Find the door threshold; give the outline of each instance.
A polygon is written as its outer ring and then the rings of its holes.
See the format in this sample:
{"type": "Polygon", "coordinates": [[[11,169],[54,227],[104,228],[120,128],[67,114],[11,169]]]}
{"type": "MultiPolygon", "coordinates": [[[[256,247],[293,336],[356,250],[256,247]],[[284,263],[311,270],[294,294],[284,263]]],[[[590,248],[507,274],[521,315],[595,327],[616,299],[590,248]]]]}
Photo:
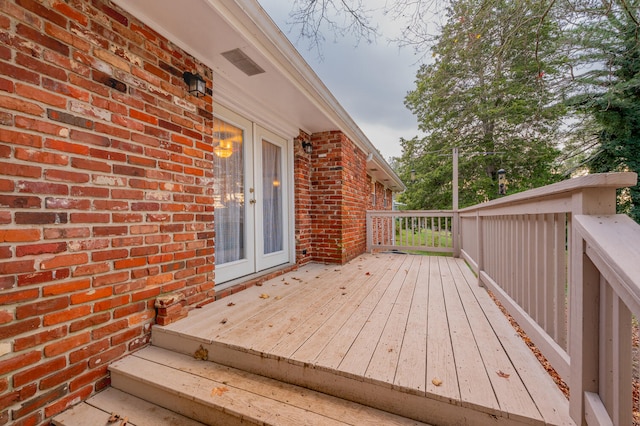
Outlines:
{"type": "Polygon", "coordinates": [[[219,284],[215,286],[215,300],[217,300],[256,285],[259,285],[266,281],[287,273],[298,269],[299,265],[296,263],[289,263],[280,265],[252,274],[247,275],[242,277],[219,284]]]}

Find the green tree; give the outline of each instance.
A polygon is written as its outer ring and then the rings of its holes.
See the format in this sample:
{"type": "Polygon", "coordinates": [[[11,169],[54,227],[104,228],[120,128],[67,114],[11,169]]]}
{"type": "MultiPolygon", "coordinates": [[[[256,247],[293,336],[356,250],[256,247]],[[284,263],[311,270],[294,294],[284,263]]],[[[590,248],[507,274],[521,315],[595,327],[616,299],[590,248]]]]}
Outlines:
{"type": "Polygon", "coordinates": [[[554,172],[553,162],[558,153],[554,143],[564,108],[556,99],[553,89],[558,69],[564,58],[559,49],[559,32],[552,19],[544,19],[550,12],[550,3],[509,0],[480,1],[476,0],[452,1],[441,34],[431,51],[436,62],[421,67],[417,74],[416,88],[406,96],[405,104],[418,118],[420,127],[428,136],[422,140],[402,141],[404,150],[400,162],[400,172],[406,179],[410,170],[415,170],[416,179],[402,199],[410,208],[451,208],[451,152],[453,147],[459,147],[460,206],[470,205],[497,197],[497,171],[502,168],[508,172],[509,192],[515,192],[547,184],[560,178],[554,172]]]}
{"type": "MultiPolygon", "coordinates": [[[[574,30],[576,45],[581,46],[575,62],[584,71],[578,75],[573,90],[578,93],[570,98],[568,104],[578,112],[592,117],[598,127],[596,135],[599,142],[586,162],[589,172],[629,171],[640,172],[640,23],[638,19],[639,0],[609,4],[584,19],[574,30]]],[[[621,193],[619,210],[630,215],[635,221],[640,222],[640,186],[637,185],[621,193]]]]}

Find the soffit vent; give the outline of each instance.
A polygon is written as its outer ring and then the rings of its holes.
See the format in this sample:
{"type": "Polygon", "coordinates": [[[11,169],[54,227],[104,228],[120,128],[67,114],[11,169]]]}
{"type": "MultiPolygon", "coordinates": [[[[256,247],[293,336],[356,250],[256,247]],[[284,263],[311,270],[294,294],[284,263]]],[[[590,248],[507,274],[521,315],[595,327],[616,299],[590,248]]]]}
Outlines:
{"type": "Polygon", "coordinates": [[[224,57],[235,66],[242,71],[248,76],[252,76],[266,72],[256,63],[239,48],[222,53],[223,58],[224,57]]]}

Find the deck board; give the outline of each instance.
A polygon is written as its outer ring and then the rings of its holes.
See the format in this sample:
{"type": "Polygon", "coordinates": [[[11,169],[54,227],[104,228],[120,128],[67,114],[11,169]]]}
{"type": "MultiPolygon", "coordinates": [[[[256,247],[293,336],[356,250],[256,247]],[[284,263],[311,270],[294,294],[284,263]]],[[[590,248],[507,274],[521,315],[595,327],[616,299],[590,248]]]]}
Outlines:
{"type": "Polygon", "coordinates": [[[358,293],[352,300],[351,304],[345,305],[336,311],[329,321],[316,333],[291,357],[301,361],[312,361],[316,364],[335,369],[346,355],[355,339],[368,319],[372,311],[386,290],[389,282],[395,275],[396,271],[405,259],[397,257],[386,270],[382,270],[378,273],[372,273],[368,267],[366,273],[371,279],[361,287],[363,291],[358,293]]]}
{"type": "MultiPolygon", "coordinates": [[[[208,339],[227,348],[235,348],[278,361],[278,368],[285,368],[286,363],[337,375],[337,381],[350,380],[369,383],[419,398],[425,398],[455,407],[526,424],[546,424],[571,425],[567,401],[519,337],[462,260],[453,258],[381,253],[363,255],[343,266],[313,264],[228,297],[195,312],[195,316],[163,328],[168,333],[187,331],[199,339],[208,339]],[[269,294],[269,299],[259,299],[261,293],[269,294]]],[[[295,381],[304,381],[304,374],[295,381]]]]}
{"type": "Polygon", "coordinates": [[[358,268],[348,268],[344,270],[340,267],[332,267],[339,275],[328,278],[335,281],[333,286],[334,294],[323,294],[319,297],[327,302],[311,314],[304,314],[297,323],[292,325],[285,335],[271,348],[271,352],[278,356],[289,358],[318,330],[342,307],[354,302],[362,294],[366,293],[362,290],[367,287],[364,285],[369,279],[371,273],[378,274],[385,266],[384,261],[371,265],[374,270],[364,270],[364,266],[361,262],[358,268]]]}
{"type": "MultiPolygon", "coordinates": [[[[359,376],[364,376],[376,347],[382,344],[382,335],[391,314],[393,308],[405,283],[406,273],[410,268],[415,259],[415,256],[406,256],[406,259],[396,273],[385,291],[378,300],[364,324],[360,332],[354,340],[346,354],[337,366],[339,370],[359,376]]],[[[346,323],[347,327],[351,328],[350,323],[346,323]]]]}
{"type": "Polygon", "coordinates": [[[494,308],[494,304],[484,289],[478,286],[476,278],[469,269],[464,267],[459,269],[478,305],[491,323],[494,332],[509,359],[516,370],[541,415],[547,424],[568,425],[574,424],[566,414],[559,411],[558,400],[562,401],[564,397],[551,378],[540,364],[536,362],[531,362],[531,352],[521,341],[516,332],[507,321],[503,321],[504,317],[500,311],[494,308]]]}
{"type": "Polygon", "coordinates": [[[478,342],[479,356],[490,381],[489,385],[493,390],[500,405],[500,410],[511,417],[517,416],[539,420],[543,420],[519,375],[501,345],[485,315],[470,291],[464,287],[466,283],[457,265],[453,262],[448,262],[454,280],[459,286],[459,294],[468,317],[474,319],[469,321],[473,338],[478,342]]]}
{"type": "Polygon", "coordinates": [[[481,348],[487,345],[482,336],[475,336],[471,325],[481,323],[487,319],[479,315],[471,315],[465,310],[446,258],[440,257],[438,262],[443,283],[443,290],[449,327],[450,336],[453,348],[462,404],[466,406],[478,406],[483,407],[493,413],[499,413],[500,406],[496,397],[495,392],[481,353],[481,348]]]}
{"type": "Polygon", "coordinates": [[[392,306],[382,333],[369,364],[366,369],[365,376],[374,379],[393,384],[399,360],[400,353],[403,343],[408,320],[422,258],[418,257],[414,257],[411,267],[404,271],[406,275],[404,279],[403,285],[395,301],[392,306]]]}
{"type": "Polygon", "coordinates": [[[426,385],[427,329],[427,310],[429,291],[429,280],[424,278],[429,276],[429,257],[422,257],[418,268],[413,268],[421,279],[417,280],[415,284],[411,307],[409,312],[405,334],[410,335],[403,339],[398,365],[396,367],[394,383],[397,387],[415,391],[420,394],[424,393],[426,385]]]}
{"type": "Polygon", "coordinates": [[[427,310],[427,347],[426,370],[426,392],[430,395],[443,400],[457,402],[461,401],[460,389],[447,316],[444,296],[443,283],[437,258],[433,257],[430,259],[429,280],[429,304],[427,310]]]}

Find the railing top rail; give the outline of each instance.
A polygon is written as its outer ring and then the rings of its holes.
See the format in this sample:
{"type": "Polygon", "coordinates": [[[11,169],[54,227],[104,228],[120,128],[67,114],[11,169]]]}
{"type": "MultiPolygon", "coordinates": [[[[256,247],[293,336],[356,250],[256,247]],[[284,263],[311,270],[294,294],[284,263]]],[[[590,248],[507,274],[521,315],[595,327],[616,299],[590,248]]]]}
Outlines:
{"type": "Polygon", "coordinates": [[[630,297],[634,300],[627,300],[628,306],[634,308],[634,314],[639,316],[640,296],[640,226],[626,215],[597,216],[583,215],[575,215],[576,228],[588,245],[606,264],[610,272],[620,284],[625,294],[620,296],[630,297]]]}
{"type": "Polygon", "coordinates": [[[381,216],[395,216],[399,217],[402,216],[431,216],[435,217],[440,216],[444,217],[448,216],[449,217],[454,215],[454,211],[450,210],[396,210],[392,211],[388,210],[368,210],[366,215],[381,216]]]}
{"type": "Polygon", "coordinates": [[[460,210],[461,213],[466,213],[484,209],[488,209],[525,202],[530,202],[538,198],[556,196],[565,193],[569,193],[580,189],[591,188],[622,188],[637,185],[637,174],[633,172],[620,172],[618,173],[610,173],[594,174],[578,177],[542,187],[533,189],[498,199],[474,205],[460,210]]]}

